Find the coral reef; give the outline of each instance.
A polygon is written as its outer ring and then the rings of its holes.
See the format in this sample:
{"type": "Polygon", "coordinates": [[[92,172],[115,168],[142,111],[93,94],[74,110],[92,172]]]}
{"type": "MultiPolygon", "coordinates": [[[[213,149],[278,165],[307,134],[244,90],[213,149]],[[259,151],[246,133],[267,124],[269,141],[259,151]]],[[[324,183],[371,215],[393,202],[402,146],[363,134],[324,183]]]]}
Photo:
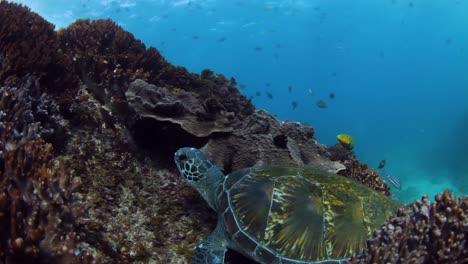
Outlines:
{"type": "Polygon", "coordinates": [[[130,107],[134,110],[139,117],[154,119],[158,121],[167,121],[179,125],[187,132],[197,137],[206,137],[215,132],[231,132],[235,124],[234,113],[225,111],[221,104],[213,98],[206,99],[193,92],[188,92],[181,90],[168,89],[164,87],[157,87],[140,80],[136,80],[130,84],[129,88],[125,94],[130,107]]]}
{"type": "Polygon", "coordinates": [[[83,207],[79,200],[73,195],[79,183],[78,177],[74,179],[63,163],[53,159],[53,146],[45,142],[43,138],[52,142],[58,142],[64,139],[68,134],[65,121],[60,115],[57,104],[45,94],[37,95],[40,90],[40,79],[27,74],[22,77],[15,76],[0,82],[0,235],[0,263],[28,263],[40,261],[51,262],[84,263],[91,262],[94,258],[88,250],[88,245],[80,240],[83,236],[80,219],[83,215],[83,207]]]}
{"type": "Polygon", "coordinates": [[[91,262],[94,257],[86,251],[87,244],[79,245],[80,231],[80,224],[74,219],[81,214],[82,206],[74,201],[72,193],[79,183],[72,178],[65,170],[63,163],[55,165],[52,159],[52,146],[39,139],[35,139],[27,142],[5,148],[3,165],[0,169],[0,231],[2,235],[0,239],[0,258],[7,263],[30,263],[38,260],[56,263],[76,263],[91,262]]]}
{"type": "MultiPolygon", "coordinates": [[[[226,173],[239,168],[265,164],[289,164],[316,166],[360,180],[384,192],[389,191],[376,178],[375,172],[357,161],[352,152],[336,147],[327,148],[313,139],[314,131],[312,127],[295,122],[281,122],[266,111],[256,111],[249,100],[238,91],[235,80],[226,78],[207,69],[198,74],[190,73],[184,68],[171,65],[153,48],[147,49],[141,42],[110,20],[78,20],[67,28],[55,32],[52,25],[22,5],[0,1],[0,263],[89,263],[126,263],[130,262],[187,263],[197,242],[208,235],[216,223],[216,216],[195,191],[185,184],[177,174],[172,159],[174,151],[181,146],[202,147],[226,173]]],[[[235,253],[228,252],[225,263],[254,263],[235,253]]],[[[446,238],[448,230],[442,228],[440,238],[446,238]]]]}
{"type": "Polygon", "coordinates": [[[330,161],[326,147],[313,140],[313,128],[300,123],[287,121],[281,122],[272,115],[265,111],[259,110],[250,116],[230,134],[226,134],[214,135],[203,148],[210,158],[217,164],[227,173],[242,168],[260,165],[273,164],[311,166],[321,168],[327,171],[336,172],[345,168],[343,165],[337,162],[330,161]]]}
{"type": "Polygon", "coordinates": [[[124,30],[111,20],[99,20],[93,21],[80,19],[75,22],[66,28],[59,31],[58,34],[61,44],[67,55],[72,61],[81,78],[89,88],[101,102],[108,102],[112,96],[118,95],[122,96],[124,91],[122,87],[128,85],[130,81],[134,80],[138,78],[155,82],[158,73],[163,68],[169,65],[155,48],[146,49],[145,45],[138,40],[136,40],[132,34],[124,30]]]}
{"type": "Polygon", "coordinates": [[[68,121],[63,118],[60,112],[60,107],[51,97],[44,93],[40,94],[40,87],[39,80],[35,77],[28,75],[21,78],[16,76],[9,78],[4,82],[0,82],[0,146],[5,148],[5,144],[14,144],[22,140],[23,142],[37,137],[41,137],[47,142],[54,144],[56,151],[61,150],[66,143],[69,134],[68,121]]]}
{"type": "Polygon", "coordinates": [[[346,169],[338,172],[338,174],[357,180],[386,195],[389,196],[391,195],[390,189],[386,183],[379,175],[377,171],[371,168],[369,168],[367,164],[361,163],[355,159],[351,159],[349,160],[345,160],[343,163],[346,169]]]}
{"type": "Polygon", "coordinates": [[[354,151],[348,148],[347,148],[340,143],[338,143],[327,148],[330,154],[330,159],[334,161],[339,161],[343,162],[346,160],[350,160],[355,159],[354,151]]]}
{"type": "Polygon", "coordinates": [[[327,148],[330,154],[330,159],[334,161],[338,161],[346,167],[346,169],[339,171],[338,174],[357,180],[386,195],[391,196],[390,189],[384,180],[381,178],[376,170],[372,168],[369,168],[367,164],[361,163],[357,160],[352,149],[349,148],[340,143],[334,145],[327,148]]]}
{"type": "Polygon", "coordinates": [[[125,111],[125,96],[129,83],[137,79],[141,79],[157,86],[175,90],[180,89],[197,93],[208,100],[220,102],[215,107],[224,107],[225,111],[235,113],[235,118],[241,120],[253,112],[253,105],[237,90],[235,81],[229,81],[221,75],[214,74],[209,70],[210,74],[203,74],[203,78],[196,74],[190,73],[184,68],[171,65],[162,57],[156,49],[152,47],[148,49],[130,33],[125,31],[111,20],[78,20],[65,29],[60,30],[58,34],[64,51],[73,63],[82,80],[97,99],[104,103],[111,103],[111,109],[125,111]]]}
{"type": "Polygon", "coordinates": [[[12,78],[21,77],[28,75],[32,75],[36,77],[40,85],[42,91],[46,90],[52,94],[60,97],[62,101],[60,101],[63,106],[70,102],[71,98],[66,96],[68,90],[75,90],[78,86],[78,79],[75,74],[73,66],[63,52],[60,43],[54,30],[54,25],[48,22],[28,8],[18,4],[1,1],[0,7],[0,81],[5,81],[8,77],[12,78]]]}
{"type": "Polygon", "coordinates": [[[390,219],[382,225],[381,229],[374,232],[372,238],[368,240],[368,245],[362,256],[358,258],[354,257],[349,263],[468,263],[468,249],[467,245],[468,227],[468,196],[460,197],[458,203],[455,196],[446,190],[443,194],[436,195],[434,202],[430,202],[427,196],[423,196],[421,200],[407,206],[400,208],[396,216],[390,219]]]}

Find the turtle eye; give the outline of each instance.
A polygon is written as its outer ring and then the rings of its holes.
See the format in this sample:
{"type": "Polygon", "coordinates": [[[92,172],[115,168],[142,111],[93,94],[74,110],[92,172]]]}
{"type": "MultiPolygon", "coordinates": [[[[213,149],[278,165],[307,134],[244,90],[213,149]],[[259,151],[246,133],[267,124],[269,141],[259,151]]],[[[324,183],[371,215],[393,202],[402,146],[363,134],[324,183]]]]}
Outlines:
{"type": "Polygon", "coordinates": [[[179,161],[184,162],[187,160],[187,156],[184,154],[183,154],[179,156],[179,161]]]}

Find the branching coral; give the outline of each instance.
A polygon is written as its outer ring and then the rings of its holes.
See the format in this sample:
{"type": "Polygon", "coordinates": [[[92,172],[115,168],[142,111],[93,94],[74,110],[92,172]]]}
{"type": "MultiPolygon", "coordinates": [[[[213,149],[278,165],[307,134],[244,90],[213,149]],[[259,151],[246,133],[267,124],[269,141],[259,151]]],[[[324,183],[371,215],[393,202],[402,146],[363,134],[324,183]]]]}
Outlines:
{"type": "Polygon", "coordinates": [[[141,79],[149,83],[161,87],[181,89],[199,94],[201,97],[217,101],[229,112],[236,112],[235,118],[239,120],[244,118],[253,112],[253,105],[237,90],[235,82],[228,80],[221,75],[212,74],[208,76],[204,75],[203,79],[197,74],[189,73],[185,68],[171,65],[163,58],[155,48],[146,49],[145,45],[131,34],[110,20],[78,20],[67,28],[59,31],[59,35],[63,50],[67,53],[68,57],[72,60],[83,81],[99,100],[104,103],[113,102],[114,106],[122,105],[125,100],[124,94],[127,90],[129,83],[137,79],[141,79]]]}
{"type": "Polygon", "coordinates": [[[168,64],[155,48],[146,49],[145,45],[140,41],[134,38],[133,34],[123,30],[123,29],[111,20],[97,20],[93,21],[80,19],[65,29],[59,30],[59,37],[63,48],[69,57],[74,63],[83,80],[90,86],[105,86],[98,89],[110,88],[111,85],[126,85],[137,78],[147,80],[151,80],[161,68],[168,64]]]}
{"type": "Polygon", "coordinates": [[[468,263],[468,196],[460,197],[458,203],[455,196],[446,190],[443,194],[437,195],[432,203],[425,194],[421,200],[402,208],[398,211],[397,216],[392,218],[382,225],[381,229],[374,232],[372,238],[368,241],[368,245],[361,258],[355,258],[350,261],[352,263],[468,263]]]}
{"type": "Polygon", "coordinates": [[[71,99],[63,95],[65,90],[72,89],[76,89],[78,84],[78,80],[74,74],[73,67],[71,63],[63,53],[53,25],[35,13],[31,12],[29,8],[22,6],[18,4],[0,1],[0,81],[5,79],[10,76],[22,77],[31,74],[38,78],[40,87],[61,96],[66,101],[71,99]]]}
{"type": "Polygon", "coordinates": [[[69,134],[68,127],[68,123],[60,114],[60,110],[58,104],[52,101],[48,95],[39,93],[40,89],[38,78],[28,75],[21,78],[16,77],[7,79],[3,84],[0,80],[0,147],[4,147],[8,144],[17,144],[20,140],[24,142],[28,140],[40,137],[52,144],[57,148],[63,147],[66,142],[69,134]]]}
{"type": "Polygon", "coordinates": [[[368,167],[367,164],[358,162],[356,159],[349,159],[351,160],[346,160],[342,162],[345,165],[346,169],[338,172],[338,174],[354,179],[363,183],[380,192],[386,194],[384,195],[390,196],[390,189],[385,182],[381,178],[378,173],[378,172],[373,169],[368,167]]]}
{"type": "Polygon", "coordinates": [[[48,100],[48,96],[44,95],[37,97],[31,95],[38,92],[39,80],[35,77],[28,75],[21,78],[16,77],[7,79],[0,87],[0,263],[29,263],[38,261],[49,262],[63,261],[69,262],[87,261],[93,259],[85,252],[75,255],[75,250],[81,250],[81,244],[78,243],[80,226],[75,220],[77,216],[81,214],[81,205],[74,200],[73,192],[77,182],[73,181],[69,172],[65,170],[64,164],[55,163],[52,156],[53,148],[51,144],[47,144],[41,137],[47,138],[52,141],[59,141],[64,134],[60,130],[65,130],[62,125],[63,121],[58,114],[58,110],[55,104],[48,100]]]}
{"type": "Polygon", "coordinates": [[[80,214],[81,206],[74,202],[72,194],[77,185],[70,176],[62,164],[55,165],[52,159],[52,146],[39,139],[35,139],[27,142],[4,148],[4,163],[0,170],[0,234],[0,258],[7,263],[30,263],[34,261],[70,262],[89,261],[93,258],[85,252],[75,252],[80,249],[78,241],[80,235],[75,232],[79,229],[74,217],[80,214]]]}

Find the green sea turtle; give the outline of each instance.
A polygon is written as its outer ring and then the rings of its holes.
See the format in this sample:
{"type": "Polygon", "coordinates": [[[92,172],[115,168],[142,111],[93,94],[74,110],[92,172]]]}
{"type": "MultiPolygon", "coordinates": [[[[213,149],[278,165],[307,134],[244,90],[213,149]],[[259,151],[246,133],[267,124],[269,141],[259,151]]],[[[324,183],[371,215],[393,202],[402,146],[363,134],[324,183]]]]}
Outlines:
{"type": "Polygon", "coordinates": [[[383,223],[387,216],[398,207],[397,202],[356,181],[345,177],[311,168],[292,166],[262,166],[242,169],[225,176],[220,169],[201,152],[194,148],[181,148],[175,154],[175,161],[178,169],[187,182],[195,188],[218,214],[218,225],[209,237],[199,243],[191,260],[191,264],[223,264],[227,248],[233,249],[260,263],[271,264],[277,263],[288,264],[343,263],[353,254],[360,253],[365,247],[368,236],[383,223]]]}

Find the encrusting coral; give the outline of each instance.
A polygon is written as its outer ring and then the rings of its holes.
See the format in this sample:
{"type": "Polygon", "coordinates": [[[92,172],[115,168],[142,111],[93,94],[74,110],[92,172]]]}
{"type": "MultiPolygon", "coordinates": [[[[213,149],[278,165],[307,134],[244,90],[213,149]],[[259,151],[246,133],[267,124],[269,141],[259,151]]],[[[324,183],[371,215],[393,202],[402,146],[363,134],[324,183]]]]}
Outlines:
{"type": "Polygon", "coordinates": [[[366,249],[361,257],[355,257],[348,263],[461,263],[468,263],[468,196],[459,197],[458,204],[455,195],[446,190],[443,194],[436,195],[434,202],[431,202],[425,194],[422,199],[399,209],[396,216],[388,220],[383,224],[381,229],[374,232],[371,239],[368,240],[366,249]]]}

